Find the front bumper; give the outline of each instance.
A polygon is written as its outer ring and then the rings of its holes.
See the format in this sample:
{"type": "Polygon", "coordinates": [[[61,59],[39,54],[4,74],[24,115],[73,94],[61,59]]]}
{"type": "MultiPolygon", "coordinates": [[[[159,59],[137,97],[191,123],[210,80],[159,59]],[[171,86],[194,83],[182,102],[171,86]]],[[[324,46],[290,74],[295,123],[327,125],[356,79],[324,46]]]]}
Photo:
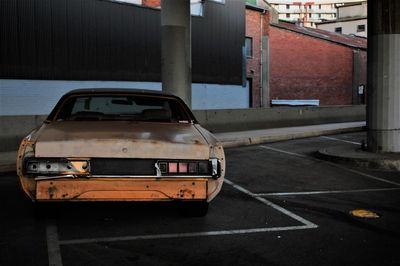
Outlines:
{"type": "Polygon", "coordinates": [[[35,201],[158,201],[181,200],[208,200],[209,190],[211,188],[217,189],[218,184],[208,184],[216,181],[203,178],[189,179],[162,179],[118,178],[76,178],[74,179],[63,179],[41,180],[36,181],[35,193],[27,193],[35,201]]]}

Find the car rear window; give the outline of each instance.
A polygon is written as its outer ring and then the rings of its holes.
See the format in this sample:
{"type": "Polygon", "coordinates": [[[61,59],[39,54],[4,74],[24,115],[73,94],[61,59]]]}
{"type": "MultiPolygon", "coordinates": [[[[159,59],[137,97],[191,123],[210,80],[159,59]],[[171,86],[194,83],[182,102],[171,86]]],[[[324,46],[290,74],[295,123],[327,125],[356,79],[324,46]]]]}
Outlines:
{"type": "Polygon", "coordinates": [[[119,95],[115,96],[76,96],[68,98],[59,111],[55,119],[59,121],[63,120],[72,121],[114,120],[144,121],[155,122],[185,123],[189,123],[190,119],[179,102],[175,99],[147,96],[130,96],[119,95]]]}

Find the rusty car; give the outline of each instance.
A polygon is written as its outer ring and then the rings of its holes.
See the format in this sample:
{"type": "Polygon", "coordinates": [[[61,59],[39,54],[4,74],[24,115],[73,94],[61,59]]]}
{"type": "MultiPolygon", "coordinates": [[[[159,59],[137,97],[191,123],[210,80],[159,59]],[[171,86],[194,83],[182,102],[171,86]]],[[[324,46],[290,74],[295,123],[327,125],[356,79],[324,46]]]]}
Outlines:
{"type": "Polygon", "coordinates": [[[225,173],[225,157],[223,147],[211,133],[200,125],[189,108],[179,97],[158,92],[142,90],[122,89],[80,89],[69,92],[62,97],[44,122],[22,140],[17,155],[17,171],[23,191],[34,202],[83,201],[178,201],[190,207],[191,211],[201,216],[207,213],[209,203],[221,190],[225,173]]]}

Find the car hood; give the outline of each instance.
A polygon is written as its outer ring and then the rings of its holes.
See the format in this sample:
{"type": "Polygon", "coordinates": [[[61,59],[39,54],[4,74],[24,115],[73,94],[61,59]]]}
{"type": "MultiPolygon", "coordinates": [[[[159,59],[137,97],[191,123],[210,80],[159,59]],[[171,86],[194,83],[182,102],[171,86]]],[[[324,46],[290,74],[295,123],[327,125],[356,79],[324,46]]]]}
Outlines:
{"type": "Polygon", "coordinates": [[[175,124],[143,122],[115,121],[61,121],[43,125],[36,134],[35,157],[69,157],[90,158],[94,157],[111,158],[147,158],[170,159],[208,159],[210,150],[207,142],[193,124],[175,124]]]}

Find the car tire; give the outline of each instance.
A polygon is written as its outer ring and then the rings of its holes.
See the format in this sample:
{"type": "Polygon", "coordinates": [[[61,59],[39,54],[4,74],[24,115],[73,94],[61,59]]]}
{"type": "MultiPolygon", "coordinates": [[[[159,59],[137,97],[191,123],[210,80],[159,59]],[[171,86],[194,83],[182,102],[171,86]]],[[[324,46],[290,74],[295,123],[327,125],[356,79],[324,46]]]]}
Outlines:
{"type": "Polygon", "coordinates": [[[182,215],[188,217],[201,217],[205,216],[208,212],[209,203],[204,201],[205,202],[181,202],[179,210],[182,215]]]}

